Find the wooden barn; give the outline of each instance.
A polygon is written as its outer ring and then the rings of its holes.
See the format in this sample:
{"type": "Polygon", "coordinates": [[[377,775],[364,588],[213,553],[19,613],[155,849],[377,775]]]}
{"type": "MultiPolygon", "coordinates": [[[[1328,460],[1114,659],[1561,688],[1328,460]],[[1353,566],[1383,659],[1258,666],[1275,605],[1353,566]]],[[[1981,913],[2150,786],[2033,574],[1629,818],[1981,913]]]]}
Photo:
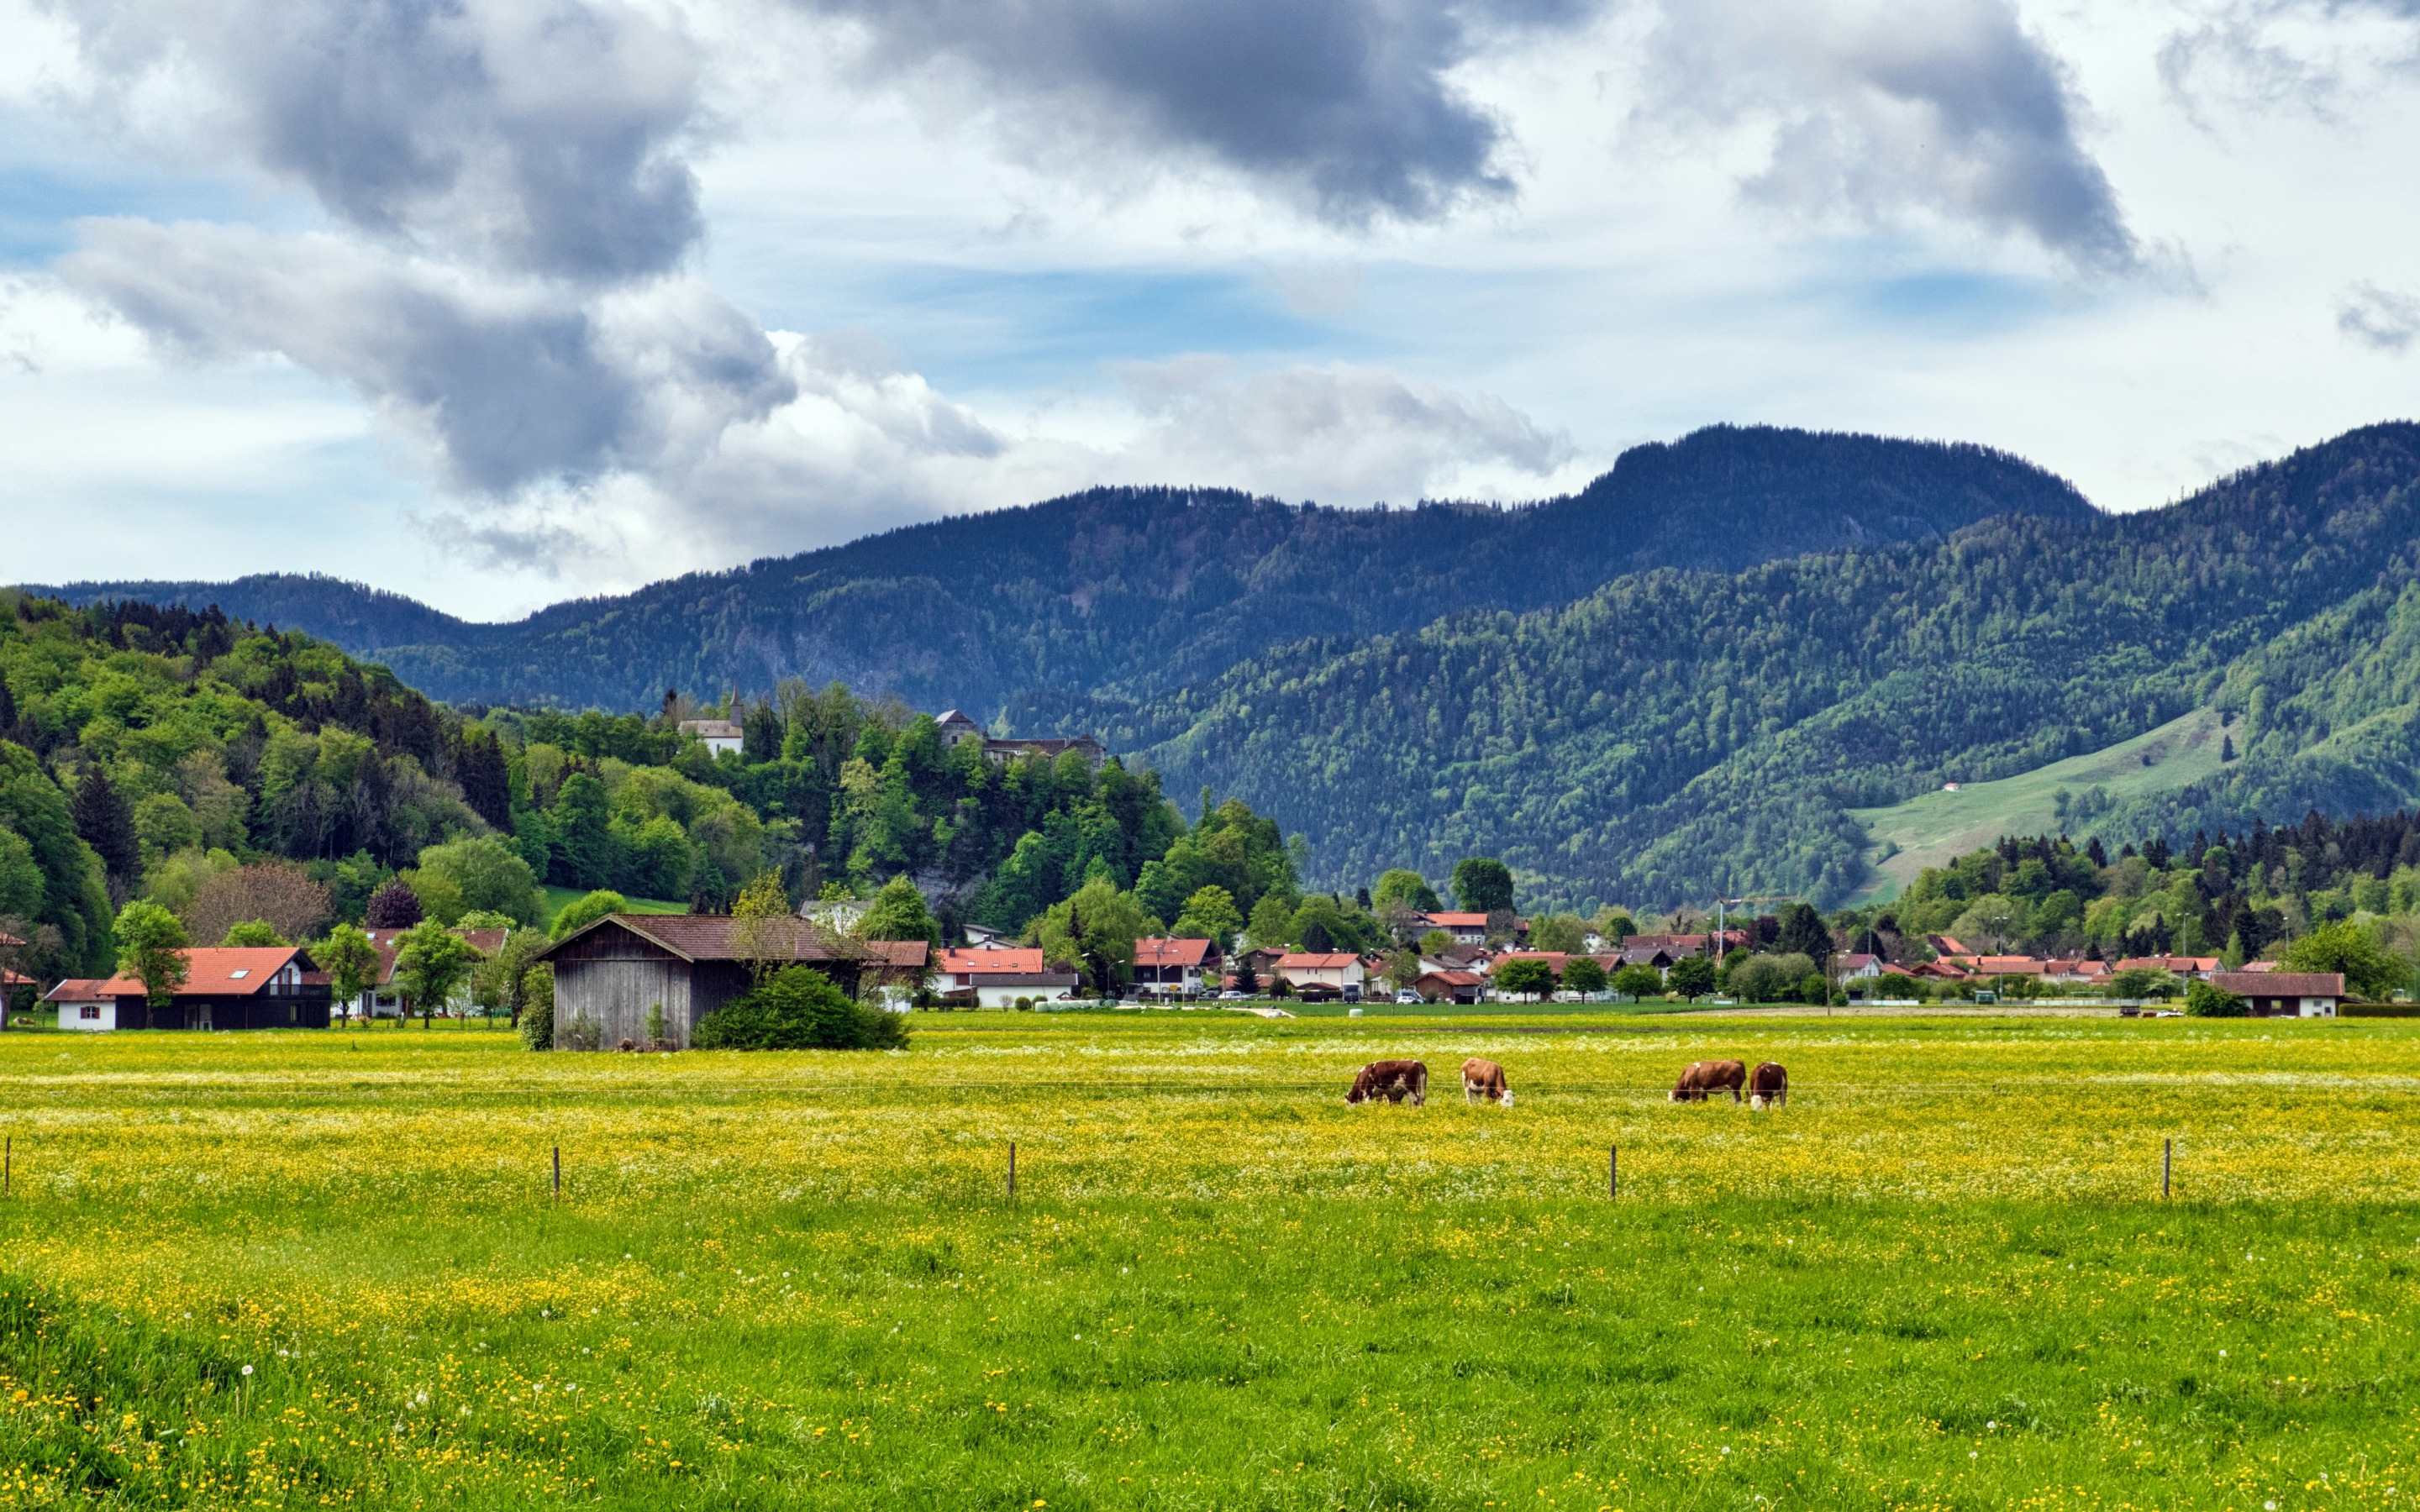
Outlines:
{"type": "MultiPolygon", "coordinates": [[[[669,1041],[685,1049],[699,1021],[723,1004],[746,992],[753,981],[753,960],[737,919],[723,916],[616,915],[600,919],[551,946],[538,959],[551,963],[555,972],[554,1041],[558,1048],[609,1048],[646,1042],[648,1011],[660,1006],[669,1041]]],[[[803,919],[783,918],[768,922],[776,963],[806,964],[825,973],[844,991],[856,995],[861,984],[922,975],[929,949],[923,942],[860,942],[822,931],[803,919]]]]}

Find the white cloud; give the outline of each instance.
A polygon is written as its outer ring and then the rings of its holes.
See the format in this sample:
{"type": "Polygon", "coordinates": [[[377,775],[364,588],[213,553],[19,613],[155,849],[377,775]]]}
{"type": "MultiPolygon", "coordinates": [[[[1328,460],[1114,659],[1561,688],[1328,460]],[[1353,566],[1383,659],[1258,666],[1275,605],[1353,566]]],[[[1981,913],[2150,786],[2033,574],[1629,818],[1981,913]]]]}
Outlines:
{"type": "Polygon", "coordinates": [[[2336,318],[2337,330],[2354,342],[2376,349],[2398,354],[2406,350],[2420,334],[2420,299],[2364,283],[2347,291],[2338,302],[2336,318]]]}

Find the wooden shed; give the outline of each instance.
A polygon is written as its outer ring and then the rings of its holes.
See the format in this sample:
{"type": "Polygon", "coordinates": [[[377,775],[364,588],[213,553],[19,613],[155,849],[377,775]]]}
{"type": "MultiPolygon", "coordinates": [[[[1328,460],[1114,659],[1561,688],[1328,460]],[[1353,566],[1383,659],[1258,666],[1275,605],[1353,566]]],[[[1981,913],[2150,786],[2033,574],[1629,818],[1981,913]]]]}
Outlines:
{"type": "Polygon", "coordinates": [[[829,976],[844,991],[855,995],[864,983],[920,975],[927,964],[925,942],[862,942],[829,933],[799,918],[776,918],[766,923],[777,935],[750,949],[737,920],[726,916],[616,915],[597,920],[550,947],[538,959],[551,963],[556,973],[554,1025],[556,1048],[616,1048],[624,1042],[645,1043],[648,1011],[660,1006],[667,1037],[676,1047],[687,1048],[698,1024],[709,1013],[751,988],[756,955],[769,944],[776,963],[810,965],[829,976]]]}

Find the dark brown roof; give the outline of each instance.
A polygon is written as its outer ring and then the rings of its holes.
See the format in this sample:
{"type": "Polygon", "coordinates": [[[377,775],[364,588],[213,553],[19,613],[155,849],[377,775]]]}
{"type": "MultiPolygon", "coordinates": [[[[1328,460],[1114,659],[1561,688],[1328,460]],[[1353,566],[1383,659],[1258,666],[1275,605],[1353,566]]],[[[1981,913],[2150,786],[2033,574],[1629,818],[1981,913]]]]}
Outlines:
{"type": "Polygon", "coordinates": [[[2217,973],[2210,980],[2221,991],[2239,995],[2288,997],[2316,996],[2344,997],[2344,978],[2339,974],[2270,972],[2253,973],[2217,973]]]}
{"type": "MultiPolygon", "coordinates": [[[[549,946],[538,959],[548,959],[571,941],[608,925],[618,927],[690,962],[742,960],[738,933],[739,920],[727,915],[610,915],[549,946]]],[[[805,921],[776,919],[795,923],[791,959],[802,962],[865,960],[896,968],[922,968],[926,963],[930,948],[923,941],[858,941],[819,930],[805,921]]]]}

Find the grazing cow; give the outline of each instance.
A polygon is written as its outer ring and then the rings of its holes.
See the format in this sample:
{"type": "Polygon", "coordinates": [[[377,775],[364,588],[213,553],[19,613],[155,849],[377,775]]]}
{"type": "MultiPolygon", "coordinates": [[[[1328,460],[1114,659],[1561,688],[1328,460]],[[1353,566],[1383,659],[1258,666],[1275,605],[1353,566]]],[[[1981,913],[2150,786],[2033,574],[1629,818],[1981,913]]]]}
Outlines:
{"type": "Polygon", "coordinates": [[[1350,1105],[1379,1098],[1400,1104],[1407,1096],[1415,1106],[1424,1106],[1429,1072],[1424,1063],[1417,1060],[1383,1060],[1367,1064],[1357,1074],[1345,1099],[1350,1105]]]}
{"type": "Polygon", "coordinates": [[[1748,1080],[1749,1104],[1752,1109],[1778,1108],[1786,1104],[1788,1081],[1786,1069],[1777,1063],[1767,1061],[1757,1066],[1748,1080]]]}
{"type": "Polygon", "coordinates": [[[1514,1097],[1508,1088],[1504,1072],[1499,1064],[1483,1058],[1473,1057],[1466,1060],[1461,1072],[1466,1104],[1483,1097],[1505,1106],[1511,1106],[1514,1097]]]}
{"type": "Polygon", "coordinates": [[[1693,1062],[1682,1074],[1670,1095],[1670,1101],[1678,1103],[1705,1101],[1712,1091],[1726,1089],[1730,1092],[1736,1104],[1741,1101],[1741,1089],[1745,1080],[1745,1068],[1743,1062],[1736,1060],[1693,1062]]]}

